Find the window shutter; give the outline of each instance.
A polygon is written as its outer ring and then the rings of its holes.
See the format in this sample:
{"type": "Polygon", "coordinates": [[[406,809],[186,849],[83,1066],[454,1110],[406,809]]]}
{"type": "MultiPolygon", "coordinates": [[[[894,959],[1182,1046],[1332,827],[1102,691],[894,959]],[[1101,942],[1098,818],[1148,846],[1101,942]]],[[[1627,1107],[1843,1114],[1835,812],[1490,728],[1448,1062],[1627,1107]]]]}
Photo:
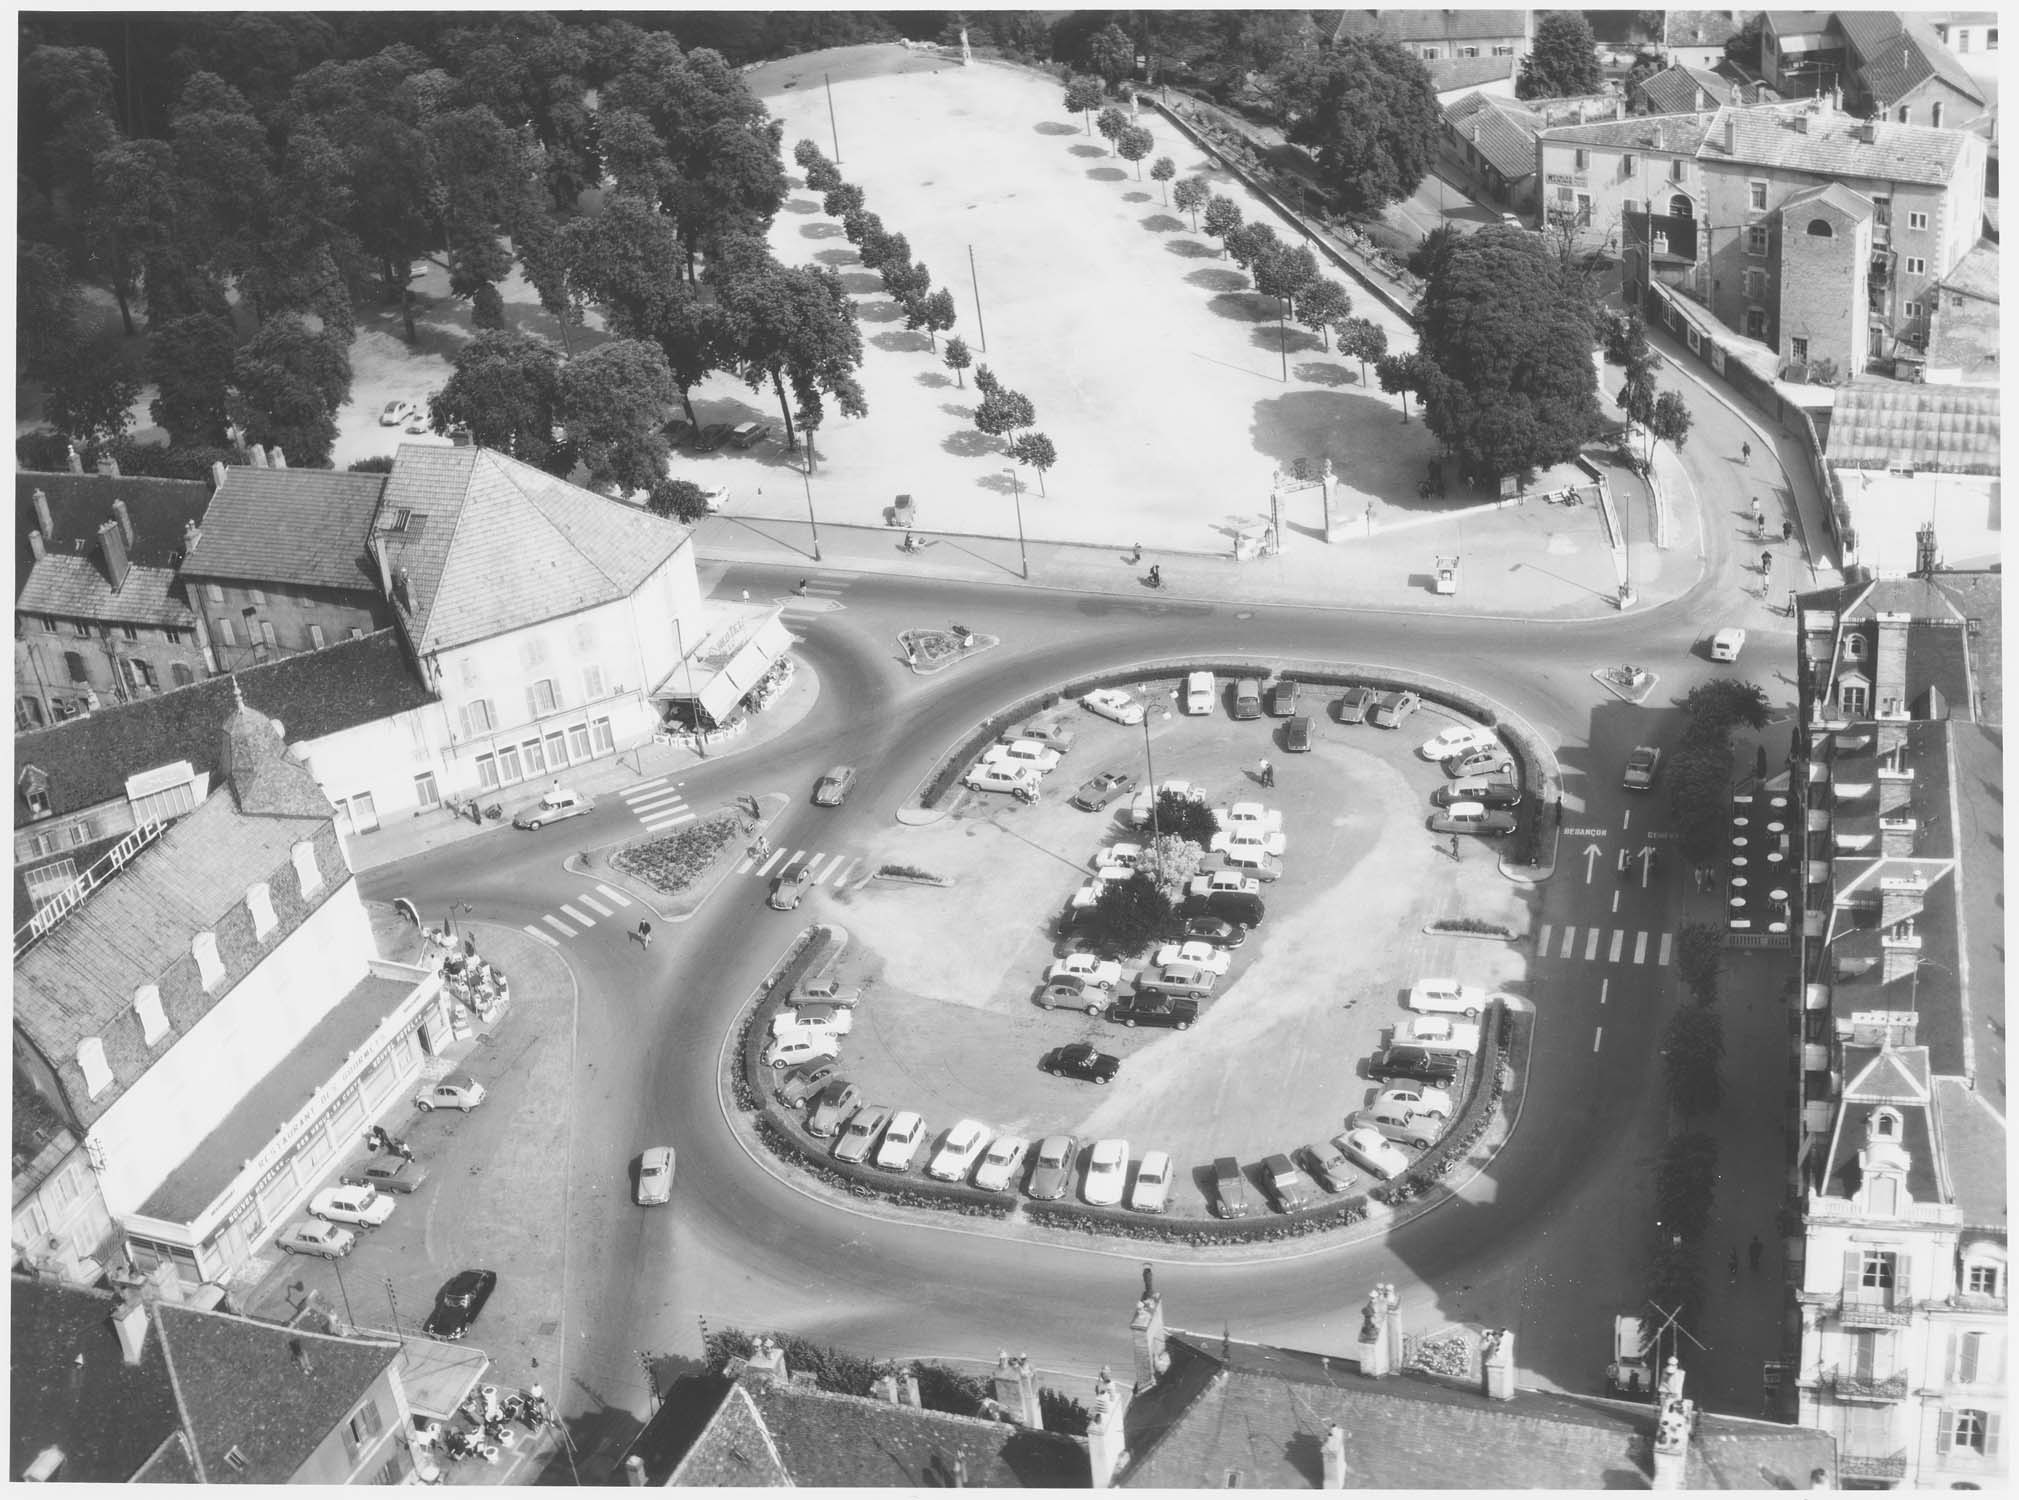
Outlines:
{"type": "Polygon", "coordinates": [[[1946,1454],[1954,1447],[1957,1414],[1950,1410],[1944,1410],[1940,1413],[1937,1440],[1938,1452],[1946,1454]]]}
{"type": "Polygon", "coordinates": [[[365,1432],[369,1436],[377,1436],[382,1429],[383,1421],[376,1401],[367,1401],[360,1410],[365,1432]]]}
{"type": "Polygon", "coordinates": [[[1893,1259],[1893,1286],[1888,1302],[1889,1306],[1908,1306],[1913,1299],[1913,1284],[1911,1278],[1912,1261],[1910,1257],[1903,1254],[1894,1254],[1893,1259]]]}
{"type": "Polygon", "coordinates": [[[1862,1285],[1863,1253],[1857,1250],[1845,1251],[1844,1264],[1843,1288],[1844,1294],[1855,1298],[1861,1293],[1862,1285]]]}
{"type": "Polygon", "coordinates": [[[1986,1457],[1994,1455],[1998,1450],[1999,1415],[1995,1413],[1986,1413],[1983,1418],[1984,1427],[1983,1452],[1986,1457]]]}
{"type": "Polygon", "coordinates": [[[540,716],[539,698],[536,685],[530,685],[525,689],[528,721],[536,719],[540,716]]]}
{"type": "Polygon", "coordinates": [[[1963,1384],[1974,1384],[1978,1378],[1979,1348],[1982,1335],[1975,1332],[1960,1332],[1953,1336],[1954,1352],[1953,1381],[1963,1384]]]}

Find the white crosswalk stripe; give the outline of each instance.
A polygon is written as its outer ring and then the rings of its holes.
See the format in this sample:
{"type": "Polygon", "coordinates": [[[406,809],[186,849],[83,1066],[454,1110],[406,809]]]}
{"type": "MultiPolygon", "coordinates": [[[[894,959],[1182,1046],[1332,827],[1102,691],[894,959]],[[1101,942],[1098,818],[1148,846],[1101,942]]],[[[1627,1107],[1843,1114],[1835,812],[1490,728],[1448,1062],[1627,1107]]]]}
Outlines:
{"type": "Polygon", "coordinates": [[[824,882],[837,886],[842,885],[852,876],[857,865],[861,862],[859,857],[845,858],[837,857],[835,864],[831,868],[824,882]]]}
{"type": "Polygon", "coordinates": [[[1645,962],[1649,933],[1642,931],[1637,933],[1633,952],[1632,963],[1639,965],[1645,962]]]}
{"type": "Polygon", "coordinates": [[[595,919],[586,915],[571,904],[563,904],[561,908],[562,913],[584,928],[596,926],[595,919]]]}
{"type": "Polygon", "coordinates": [[[557,931],[563,936],[570,937],[577,935],[575,930],[551,914],[542,916],[542,921],[557,931]]]}
{"type": "Polygon", "coordinates": [[[1607,961],[1614,964],[1619,961],[1626,932],[1622,930],[1614,930],[1611,935],[1607,961]]]}
{"type": "Polygon", "coordinates": [[[1587,942],[1584,954],[1585,961],[1589,961],[1595,958],[1598,946],[1602,935],[1599,929],[1593,928],[1588,930],[1587,942]]]}
{"type": "Polygon", "coordinates": [[[550,934],[531,924],[526,924],[523,929],[527,934],[553,947],[559,947],[558,941],[550,934]]]}
{"type": "Polygon", "coordinates": [[[649,832],[659,832],[697,820],[698,815],[689,807],[680,786],[669,784],[669,777],[659,777],[635,785],[624,790],[621,795],[627,806],[649,832]]]}
{"type": "Polygon", "coordinates": [[[632,904],[631,899],[606,884],[598,883],[597,890],[601,895],[620,906],[628,906],[632,904]]]}
{"type": "Polygon", "coordinates": [[[658,816],[641,818],[642,825],[647,831],[658,832],[697,820],[697,815],[690,810],[683,809],[676,811],[671,811],[658,816]]]}
{"type": "Polygon", "coordinates": [[[1661,936],[1658,955],[1658,966],[1668,966],[1671,960],[1672,934],[1665,931],[1661,936]]]}
{"type": "Polygon", "coordinates": [[[592,897],[585,895],[579,895],[576,899],[603,918],[613,915],[612,910],[596,900],[592,897]]]}
{"type": "Polygon", "coordinates": [[[1586,928],[1582,955],[1577,953],[1577,936],[1580,929],[1571,924],[1558,929],[1554,924],[1543,924],[1539,930],[1536,950],[1538,957],[1550,957],[1553,939],[1556,945],[1553,957],[1560,959],[1581,958],[1586,961],[1599,961],[1598,949],[1603,941],[1607,949],[1603,962],[1647,965],[1652,939],[1656,966],[1669,966],[1672,957],[1673,933],[1666,931],[1657,934],[1643,930],[1586,928]],[[1632,939],[1631,956],[1624,954],[1629,935],[1632,939]]]}

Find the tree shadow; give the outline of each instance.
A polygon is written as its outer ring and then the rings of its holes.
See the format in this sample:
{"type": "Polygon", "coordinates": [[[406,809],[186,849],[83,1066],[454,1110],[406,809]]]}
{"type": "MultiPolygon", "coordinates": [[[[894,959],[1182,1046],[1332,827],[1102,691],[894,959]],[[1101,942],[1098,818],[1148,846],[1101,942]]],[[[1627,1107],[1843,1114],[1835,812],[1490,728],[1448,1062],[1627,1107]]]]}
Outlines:
{"type": "Polygon", "coordinates": [[[1156,233],[1171,233],[1183,231],[1186,227],[1183,221],[1167,213],[1159,212],[1147,216],[1139,222],[1146,230],[1156,233]]]}
{"type": "MultiPolygon", "coordinates": [[[[1264,315],[1255,308],[1257,300],[1252,293],[1227,293],[1211,297],[1207,305],[1217,316],[1231,320],[1258,322],[1264,315]]],[[[1269,317],[1272,324],[1274,320],[1272,312],[1269,317]]]]}
{"type": "Polygon", "coordinates": [[[941,405],[940,410],[945,414],[963,423],[968,423],[972,421],[976,405],[948,402],[941,405]]]}
{"type": "Polygon", "coordinates": [[[904,309],[897,304],[889,301],[857,303],[857,314],[860,321],[880,324],[900,320],[904,317],[904,309]]]}
{"type": "Polygon", "coordinates": [[[1345,386],[1354,383],[1355,379],[1353,372],[1336,364],[1314,363],[1306,363],[1293,366],[1293,377],[1304,383],[1333,387],[1345,386]]]}
{"type": "MultiPolygon", "coordinates": [[[[819,251],[812,256],[813,260],[831,266],[838,266],[858,261],[858,253],[852,246],[847,248],[836,248],[819,251]]],[[[843,280],[846,288],[847,278],[843,280]]]]}
{"type": "Polygon", "coordinates": [[[844,291],[857,296],[880,293],[883,289],[881,277],[875,273],[864,271],[841,275],[841,283],[844,291]]]}
{"type": "Polygon", "coordinates": [[[1055,121],[1042,121],[1033,126],[1034,133],[1050,136],[1076,135],[1084,133],[1082,127],[1055,121]]]}
{"type": "Polygon", "coordinates": [[[1034,491],[1034,485],[1021,477],[1013,483],[1009,473],[1001,469],[993,469],[975,479],[975,485],[1003,498],[1011,497],[1013,490],[1021,490],[1027,494],[1034,491]]]}
{"type": "Polygon", "coordinates": [[[1186,282],[1203,290],[1220,293],[1232,293],[1246,288],[1248,283],[1244,273],[1230,267],[1212,267],[1195,270],[1185,275],[1186,282]]]}
{"type": "Polygon", "coordinates": [[[873,335],[869,341],[877,347],[888,352],[926,352],[930,347],[930,341],[922,331],[905,329],[888,331],[873,335]]]}
{"type": "Polygon", "coordinates": [[[820,213],[822,206],[819,201],[803,198],[795,198],[787,201],[783,206],[789,212],[800,215],[811,215],[820,213]]]}
{"type": "Polygon", "coordinates": [[[1127,173],[1119,167],[1099,167],[1087,169],[1085,175],[1090,181],[1111,182],[1127,180],[1127,173]]]}
{"type": "MultiPolygon", "coordinates": [[[[1259,326],[1251,333],[1251,341],[1256,348],[1272,354],[1286,349],[1289,353],[1306,353],[1320,348],[1319,337],[1292,324],[1277,327],[1274,309],[1270,309],[1266,326],[1259,326]]],[[[1338,384],[1342,382],[1330,381],[1325,384],[1338,384]]]]}
{"type": "Polygon", "coordinates": [[[956,383],[951,377],[943,373],[931,370],[922,372],[915,376],[916,383],[931,388],[941,388],[956,383]]]}
{"type": "Polygon", "coordinates": [[[830,221],[822,221],[804,223],[799,230],[802,237],[810,239],[823,239],[834,238],[844,233],[841,226],[830,221]]]}
{"type": "Polygon", "coordinates": [[[1082,157],[1106,157],[1110,154],[1107,147],[1089,142],[1082,142],[1071,148],[1071,154],[1082,157]]]}
{"type": "Polygon", "coordinates": [[[1219,259],[1221,252],[1217,247],[1209,243],[1194,239],[1175,239],[1167,242],[1164,247],[1166,251],[1182,258],[1205,259],[1219,259]]]}
{"type": "Polygon", "coordinates": [[[1139,189],[1128,192],[1123,195],[1125,202],[1145,202],[1152,201],[1154,194],[1139,189]]]}
{"type": "Polygon", "coordinates": [[[941,443],[942,450],[955,457],[968,458],[997,454],[996,439],[976,429],[969,428],[949,434],[941,443]]]}

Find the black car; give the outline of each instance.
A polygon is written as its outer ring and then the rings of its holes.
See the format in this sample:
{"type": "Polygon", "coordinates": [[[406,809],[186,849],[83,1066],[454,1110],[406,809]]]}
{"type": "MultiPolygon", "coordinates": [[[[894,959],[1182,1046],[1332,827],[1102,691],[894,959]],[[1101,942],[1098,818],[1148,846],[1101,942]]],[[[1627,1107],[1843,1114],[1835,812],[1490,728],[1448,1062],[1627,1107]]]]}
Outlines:
{"type": "Polygon", "coordinates": [[[422,1327],[426,1333],[442,1339],[461,1339],[480,1314],[497,1283],[497,1272],[486,1269],[469,1269],[457,1273],[438,1292],[435,1306],[422,1327]]]}
{"type": "Polygon", "coordinates": [[[1188,997],[1139,992],[1112,1002],[1107,1011],[1108,1020],[1129,1027],[1147,1025],[1189,1029],[1198,1016],[1198,1000],[1188,997]]]}
{"type": "Polygon", "coordinates": [[[1222,1157],[1216,1159],[1213,1165],[1215,1193],[1211,1208],[1215,1216],[1231,1218],[1247,1216],[1252,1209],[1247,1181],[1236,1158],[1222,1157]]]}
{"type": "Polygon", "coordinates": [[[1131,794],[1136,786],[1135,779],[1130,773],[1109,769],[1081,786],[1071,799],[1072,805],[1083,810],[1096,811],[1104,808],[1121,796],[1131,794]]]}
{"type": "Polygon", "coordinates": [[[1274,717],[1287,717],[1296,713],[1299,695],[1299,685],[1295,680],[1283,679],[1271,685],[1267,697],[1267,712],[1274,717]]]}
{"type": "Polygon", "coordinates": [[[1435,805],[1441,807],[1464,801],[1477,802],[1490,809],[1508,809],[1519,805],[1522,800],[1522,789],[1514,781],[1504,779],[1480,780],[1476,778],[1466,778],[1433,790],[1430,800],[1435,805]]]}
{"type": "Polygon", "coordinates": [[[1398,1044],[1377,1050],[1369,1060],[1366,1074],[1372,1080],[1386,1082],[1399,1079],[1447,1087],[1457,1082],[1460,1065],[1457,1055],[1408,1044],[1398,1044]]]}
{"type": "Polygon", "coordinates": [[[1283,735],[1283,748],[1286,752],[1297,753],[1308,752],[1311,747],[1311,719],[1307,716],[1300,715],[1289,718],[1285,725],[1283,735]]]}
{"type": "Polygon", "coordinates": [[[1339,723],[1346,724],[1364,723],[1375,696],[1373,690],[1365,686],[1357,685],[1348,688],[1334,706],[1334,713],[1339,723]]]}
{"type": "Polygon", "coordinates": [[[684,418],[675,418],[665,425],[664,431],[669,447],[677,449],[689,445],[697,430],[693,424],[684,418]]]}
{"type": "Polygon", "coordinates": [[[1198,895],[1187,895],[1181,908],[1181,915],[1187,918],[1202,917],[1216,918],[1232,924],[1250,928],[1260,925],[1265,915],[1265,905],[1258,895],[1243,892],[1222,890],[1198,895]]]}
{"type": "Polygon", "coordinates": [[[693,451],[701,453],[715,452],[728,442],[734,429],[733,423],[714,423],[701,428],[691,441],[693,451]]]}
{"type": "Polygon", "coordinates": [[[1103,1084],[1111,1082],[1118,1074],[1121,1063],[1119,1057],[1099,1052],[1088,1043],[1072,1043],[1053,1049],[1041,1059],[1041,1070],[1054,1075],[1103,1084]]]}
{"type": "Polygon", "coordinates": [[[1190,941],[1203,941],[1217,947],[1230,949],[1238,947],[1245,943],[1248,933],[1244,926],[1218,919],[1217,917],[1190,917],[1183,921],[1173,940],[1181,944],[1190,941]]]}

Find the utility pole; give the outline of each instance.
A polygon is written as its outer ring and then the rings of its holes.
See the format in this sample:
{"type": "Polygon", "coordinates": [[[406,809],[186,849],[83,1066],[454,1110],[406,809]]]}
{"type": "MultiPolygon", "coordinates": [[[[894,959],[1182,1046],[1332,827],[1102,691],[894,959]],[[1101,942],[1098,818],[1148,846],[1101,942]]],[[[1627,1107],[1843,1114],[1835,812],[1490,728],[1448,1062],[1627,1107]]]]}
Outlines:
{"type": "Polygon", "coordinates": [[[837,167],[842,162],[838,144],[838,130],[835,124],[835,114],[832,97],[831,83],[827,74],[823,72],[823,79],[830,116],[831,139],[834,146],[834,160],[837,167]]]}
{"type": "Polygon", "coordinates": [[[976,307],[977,327],[980,344],[980,352],[987,353],[985,326],[983,319],[981,301],[979,297],[978,280],[976,275],[973,249],[971,243],[968,248],[970,262],[971,282],[976,307]]]}

